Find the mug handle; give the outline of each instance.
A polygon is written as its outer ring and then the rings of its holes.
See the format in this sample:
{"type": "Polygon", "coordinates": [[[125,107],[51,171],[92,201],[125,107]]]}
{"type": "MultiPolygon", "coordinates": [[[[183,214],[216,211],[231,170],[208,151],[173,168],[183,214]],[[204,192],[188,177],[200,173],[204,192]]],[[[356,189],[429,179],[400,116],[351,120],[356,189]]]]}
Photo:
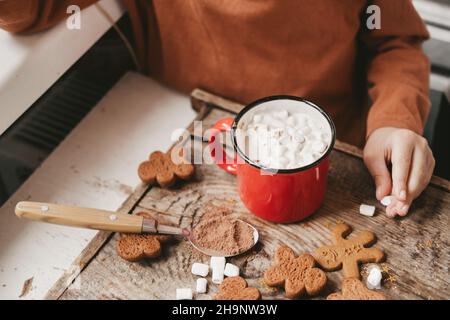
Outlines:
{"type": "MultiPolygon", "coordinates": [[[[217,165],[222,169],[231,174],[236,175],[237,173],[237,158],[232,159],[228,157],[225,151],[222,147],[222,144],[218,143],[214,147],[210,149],[212,157],[217,165]]],[[[211,134],[208,140],[208,147],[216,140],[216,135],[222,132],[229,132],[235,119],[231,118],[225,118],[218,121],[211,129],[211,134]]]]}

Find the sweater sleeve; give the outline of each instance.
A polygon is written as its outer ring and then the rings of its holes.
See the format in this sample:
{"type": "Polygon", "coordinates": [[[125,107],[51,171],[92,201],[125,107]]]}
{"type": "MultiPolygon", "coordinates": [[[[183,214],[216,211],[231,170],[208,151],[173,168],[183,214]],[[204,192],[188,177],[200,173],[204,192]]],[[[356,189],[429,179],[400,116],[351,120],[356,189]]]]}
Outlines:
{"type": "Polygon", "coordinates": [[[367,30],[364,25],[362,40],[366,45],[369,55],[367,70],[367,76],[369,87],[369,95],[373,102],[367,120],[367,137],[377,128],[389,126],[409,129],[421,135],[429,112],[430,104],[428,95],[429,83],[429,62],[421,47],[423,41],[427,39],[429,35],[423,22],[415,10],[410,0],[377,0],[371,2],[380,7],[381,29],[367,30]]]}
{"type": "Polygon", "coordinates": [[[84,8],[96,2],[98,0],[5,0],[0,2],[0,28],[13,33],[30,33],[42,31],[53,26],[68,16],[67,9],[70,5],[77,5],[81,8],[84,8]]]}

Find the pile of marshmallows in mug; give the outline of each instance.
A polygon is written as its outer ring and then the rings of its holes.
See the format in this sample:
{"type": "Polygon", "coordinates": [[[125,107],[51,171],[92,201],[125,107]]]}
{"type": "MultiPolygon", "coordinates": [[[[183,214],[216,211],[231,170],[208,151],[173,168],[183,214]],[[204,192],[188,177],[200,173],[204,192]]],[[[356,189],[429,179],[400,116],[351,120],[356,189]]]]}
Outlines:
{"type": "Polygon", "coordinates": [[[316,120],[311,116],[305,113],[299,112],[290,112],[282,109],[278,111],[261,111],[254,114],[251,120],[243,129],[248,140],[246,144],[247,152],[247,156],[262,166],[273,169],[293,169],[309,165],[321,157],[327,150],[331,140],[329,128],[322,128],[316,120]]]}

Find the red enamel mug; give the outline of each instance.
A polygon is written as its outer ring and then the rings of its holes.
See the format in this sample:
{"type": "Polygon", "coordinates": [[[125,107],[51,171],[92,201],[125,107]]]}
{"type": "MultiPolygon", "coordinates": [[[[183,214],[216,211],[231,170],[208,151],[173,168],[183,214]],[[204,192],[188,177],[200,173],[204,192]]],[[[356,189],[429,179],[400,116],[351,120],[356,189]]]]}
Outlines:
{"type": "Polygon", "coordinates": [[[211,148],[211,155],[219,167],[237,176],[238,190],[241,199],[244,204],[252,213],[261,218],[269,221],[281,223],[288,223],[302,220],[313,214],[322,204],[325,196],[328,170],[329,166],[329,156],[334,145],[336,133],[334,124],[329,115],[314,103],[299,97],[284,95],[278,95],[260,99],[251,103],[241,110],[235,118],[225,118],[217,122],[212,129],[208,144],[210,145],[215,142],[216,137],[220,132],[230,132],[234,151],[234,158],[230,158],[224,151],[219,143],[214,144],[214,148],[211,148]],[[250,111],[254,108],[270,102],[278,102],[279,100],[288,101],[292,105],[298,104],[298,108],[314,108],[328,123],[331,133],[331,140],[326,151],[317,160],[305,166],[291,169],[279,169],[275,171],[264,167],[251,159],[240,149],[237,142],[236,133],[240,120],[250,111]]]}

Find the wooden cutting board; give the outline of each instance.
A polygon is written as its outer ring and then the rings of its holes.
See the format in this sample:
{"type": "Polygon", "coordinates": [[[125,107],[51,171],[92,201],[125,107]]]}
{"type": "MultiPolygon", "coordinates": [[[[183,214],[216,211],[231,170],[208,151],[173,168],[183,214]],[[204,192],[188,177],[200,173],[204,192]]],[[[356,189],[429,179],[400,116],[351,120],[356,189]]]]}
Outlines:
{"type": "MultiPolygon", "coordinates": [[[[132,212],[145,211],[152,213],[161,220],[180,226],[191,226],[204,214],[209,206],[226,206],[260,230],[260,243],[250,252],[228,260],[240,267],[242,276],[246,278],[249,284],[260,289],[263,299],[283,299],[282,291],[266,287],[261,279],[264,271],[270,264],[274,252],[279,245],[288,244],[298,253],[309,252],[331,241],[331,230],[337,221],[344,221],[351,225],[355,231],[371,230],[379,237],[376,246],[386,251],[387,259],[382,265],[385,273],[382,290],[391,299],[450,299],[450,233],[448,229],[450,222],[450,183],[435,176],[429,186],[415,203],[410,214],[404,219],[390,219],[385,216],[384,209],[375,198],[373,182],[363,163],[360,149],[338,142],[332,153],[327,192],[324,204],[311,218],[295,224],[273,224],[255,217],[241,203],[236,188],[236,178],[213,165],[197,165],[195,180],[168,190],[141,186],[124,206],[124,210],[132,212]],[[366,217],[358,214],[360,203],[372,204],[377,207],[375,217],[366,217]]],[[[118,234],[103,233],[97,242],[92,244],[78,260],[76,265],[82,269],[81,273],[67,273],[49,294],[47,298],[76,299],[175,299],[175,288],[186,287],[195,288],[196,277],[189,272],[193,262],[210,262],[208,257],[193,250],[187,242],[182,241],[166,246],[162,257],[137,263],[129,263],[118,257],[115,250],[118,234]],[[64,284],[75,278],[75,282],[68,286],[64,284]]],[[[209,128],[220,118],[232,116],[241,109],[241,105],[196,89],[192,95],[192,105],[199,113],[197,119],[203,121],[203,128],[209,128]]],[[[342,271],[328,273],[329,282],[321,298],[339,289],[342,278],[342,271]]],[[[200,295],[196,299],[211,299],[218,288],[209,281],[209,293],[200,295]]],[[[192,123],[189,127],[192,133],[192,123]]]]}

